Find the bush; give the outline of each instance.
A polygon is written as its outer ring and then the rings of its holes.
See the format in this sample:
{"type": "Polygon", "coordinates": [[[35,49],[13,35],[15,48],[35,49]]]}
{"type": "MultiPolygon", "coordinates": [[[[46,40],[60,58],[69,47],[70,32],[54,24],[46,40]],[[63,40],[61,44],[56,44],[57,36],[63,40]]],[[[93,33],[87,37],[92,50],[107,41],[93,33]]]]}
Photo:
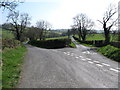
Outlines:
{"type": "Polygon", "coordinates": [[[21,45],[21,42],[17,40],[11,39],[2,39],[2,49],[7,48],[14,48],[21,45]]]}
{"type": "Polygon", "coordinates": [[[113,47],[113,46],[108,45],[97,49],[97,51],[101,53],[109,58],[110,58],[116,61],[120,62],[120,48],[113,47]]]}

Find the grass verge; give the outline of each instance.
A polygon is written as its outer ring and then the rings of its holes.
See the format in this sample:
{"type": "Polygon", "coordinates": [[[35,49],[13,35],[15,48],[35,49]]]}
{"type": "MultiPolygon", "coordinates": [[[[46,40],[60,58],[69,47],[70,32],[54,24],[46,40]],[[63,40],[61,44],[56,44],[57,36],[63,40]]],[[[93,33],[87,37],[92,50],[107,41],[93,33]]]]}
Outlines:
{"type": "Polygon", "coordinates": [[[77,42],[78,43],[88,47],[96,47],[93,45],[91,45],[79,42],[80,41],[76,40],[77,42]]]}
{"type": "Polygon", "coordinates": [[[25,53],[27,50],[25,46],[20,46],[13,49],[10,49],[8,48],[3,51],[2,56],[3,63],[2,70],[2,88],[15,88],[18,82],[21,70],[21,65],[23,62],[23,60],[25,53]]]}
{"type": "Polygon", "coordinates": [[[104,55],[105,56],[118,62],[120,62],[120,48],[117,48],[110,45],[108,45],[97,49],[97,51],[104,55]]]}
{"type": "Polygon", "coordinates": [[[75,48],[76,48],[76,46],[71,40],[71,43],[69,45],[70,47],[75,48]]]}

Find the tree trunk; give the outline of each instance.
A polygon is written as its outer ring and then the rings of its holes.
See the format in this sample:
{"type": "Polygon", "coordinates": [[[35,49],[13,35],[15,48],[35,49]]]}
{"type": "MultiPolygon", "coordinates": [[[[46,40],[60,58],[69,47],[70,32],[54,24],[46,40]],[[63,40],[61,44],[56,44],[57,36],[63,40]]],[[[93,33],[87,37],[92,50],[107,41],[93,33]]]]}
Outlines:
{"type": "Polygon", "coordinates": [[[20,41],[20,34],[18,33],[17,32],[16,39],[20,41]]]}
{"type": "Polygon", "coordinates": [[[85,41],[86,39],[86,35],[84,35],[83,34],[82,41],[85,41]]]}
{"type": "Polygon", "coordinates": [[[21,38],[19,30],[16,26],[16,39],[20,41],[20,36],[21,38]]]}
{"type": "Polygon", "coordinates": [[[104,32],[105,36],[105,43],[106,45],[109,44],[110,40],[110,34],[109,30],[104,30],[105,34],[104,32]]]}

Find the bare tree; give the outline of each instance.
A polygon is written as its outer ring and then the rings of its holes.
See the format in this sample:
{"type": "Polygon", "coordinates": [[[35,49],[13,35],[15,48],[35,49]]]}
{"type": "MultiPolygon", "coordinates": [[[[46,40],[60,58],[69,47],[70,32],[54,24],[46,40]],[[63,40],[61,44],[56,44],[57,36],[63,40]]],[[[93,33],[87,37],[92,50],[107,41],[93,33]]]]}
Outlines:
{"type": "Polygon", "coordinates": [[[76,33],[77,35],[77,29],[75,25],[72,25],[71,28],[71,35],[72,33],[74,37],[76,33]]]}
{"type": "Polygon", "coordinates": [[[8,16],[9,23],[10,21],[14,29],[16,38],[17,40],[21,40],[21,35],[22,37],[23,32],[28,24],[30,24],[30,18],[28,14],[26,13],[21,14],[18,12],[10,12],[10,14],[8,16]]]}
{"type": "Polygon", "coordinates": [[[25,33],[26,37],[29,38],[30,41],[35,40],[37,40],[38,39],[38,35],[37,31],[38,33],[38,28],[37,28],[33,26],[32,27],[28,27],[25,33]]]}
{"type": "Polygon", "coordinates": [[[24,3],[19,0],[0,0],[0,8],[3,8],[3,12],[6,8],[7,9],[11,11],[15,10],[15,9],[19,4],[20,3],[24,3]]]}
{"type": "Polygon", "coordinates": [[[42,20],[41,20],[36,23],[37,27],[38,29],[39,27],[38,35],[40,40],[45,39],[45,37],[48,29],[49,31],[51,28],[51,24],[46,21],[42,20]]]}
{"type": "Polygon", "coordinates": [[[78,15],[73,18],[74,20],[75,25],[73,26],[77,26],[76,27],[78,30],[79,39],[83,39],[81,40],[84,41],[86,40],[86,35],[88,34],[88,30],[89,30],[93,27],[94,23],[91,19],[90,19],[84,14],[82,13],[78,15]]]}
{"type": "Polygon", "coordinates": [[[115,26],[115,24],[118,19],[119,18],[113,19],[113,17],[117,12],[116,8],[111,4],[110,5],[106,11],[103,17],[103,20],[99,21],[101,20],[97,20],[102,24],[104,30],[105,40],[105,44],[108,44],[110,41],[110,31],[113,26],[114,24],[115,26]]]}

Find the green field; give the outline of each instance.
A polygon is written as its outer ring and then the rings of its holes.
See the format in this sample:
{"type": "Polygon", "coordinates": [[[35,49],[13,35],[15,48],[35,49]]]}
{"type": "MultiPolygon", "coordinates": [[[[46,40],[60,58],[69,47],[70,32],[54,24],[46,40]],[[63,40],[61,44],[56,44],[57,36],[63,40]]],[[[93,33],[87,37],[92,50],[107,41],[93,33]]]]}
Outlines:
{"type": "Polygon", "coordinates": [[[65,36],[61,37],[57,37],[51,38],[46,38],[46,40],[50,40],[59,39],[67,39],[68,37],[69,36],[65,36]]]}
{"type": "Polygon", "coordinates": [[[10,31],[3,29],[0,28],[0,38],[7,39],[13,39],[14,37],[14,33],[13,35],[12,31],[10,31]]]}
{"type": "Polygon", "coordinates": [[[23,63],[23,59],[26,51],[27,51],[26,47],[22,46],[19,46],[19,47],[12,49],[7,48],[7,49],[3,51],[2,56],[3,65],[2,68],[2,87],[5,88],[12,88],[16,86],[18,82],[21,70],[21,64],[23,63]]]}
{"type": "MultiPolygon", "coordinates": [[[[98,40],[105,40],[105,38],[103,34],[88,34],[86,38],[87,41],[98,40]]],[[[111,41],[117,41],[118,39],[118,35],[115,35],[111,34],[110,37],[111,37],[111,41]]],[[[78,35],[75,36],[78,37],[78,35]]]]}

